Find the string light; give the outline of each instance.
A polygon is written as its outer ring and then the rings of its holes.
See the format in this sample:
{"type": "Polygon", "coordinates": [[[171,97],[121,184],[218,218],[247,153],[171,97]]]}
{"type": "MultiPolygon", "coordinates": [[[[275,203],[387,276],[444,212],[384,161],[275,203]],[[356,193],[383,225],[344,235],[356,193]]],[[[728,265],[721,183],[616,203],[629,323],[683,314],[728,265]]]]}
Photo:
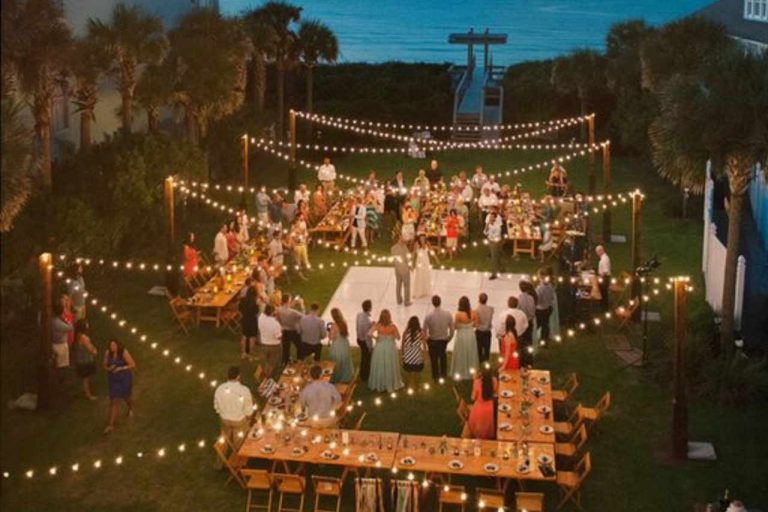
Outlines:
{"type": "MultiPolygon", "coordinates": [[[[486,142],[480,141],[478,146],[470,146],[466,143],[451,143],[456,144],[428,148],[432,151],[440,151],[470,149],[479,149],[530,150],[558,150],[590,147],[588,143],[581,143],[573,141],[562,143],[524,143],[510,144],[486,142]]],[[[412,149],[408,147],[376,147],[342,146],[296,143],[295,147],[300,150],[317,151],[328,153],[362,153],[379,154],[408,153],[412,149]]],[[[265,139],[264,143],[271,146],[278,146],[284,148],[292,147],[291,143],[265,139]]],[[[241,192],[244,187],[237,187],[241,192]]]]}

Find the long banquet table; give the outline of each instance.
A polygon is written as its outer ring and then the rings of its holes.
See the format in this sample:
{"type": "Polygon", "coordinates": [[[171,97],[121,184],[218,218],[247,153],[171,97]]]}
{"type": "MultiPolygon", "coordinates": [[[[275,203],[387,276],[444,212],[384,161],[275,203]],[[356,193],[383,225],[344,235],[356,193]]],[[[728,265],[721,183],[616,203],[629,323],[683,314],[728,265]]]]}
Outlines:
{"type": "Polygon", "coordinates": [[[502,371],[499,377],[499,391],[497,419],[497,440],[512,441],[544,443],[554,444],[555,440],[552,393],[550,372],[543,370],[528,370],[527,375],[521,371],[502,371]]]}

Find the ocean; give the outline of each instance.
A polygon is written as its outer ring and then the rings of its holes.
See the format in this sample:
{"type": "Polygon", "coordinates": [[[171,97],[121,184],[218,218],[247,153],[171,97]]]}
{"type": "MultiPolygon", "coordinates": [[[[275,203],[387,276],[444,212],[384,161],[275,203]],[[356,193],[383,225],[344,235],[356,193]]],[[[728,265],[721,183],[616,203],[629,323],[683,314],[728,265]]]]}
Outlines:
{"type": "MultiPolygon", "coordinates": [[[[613,23],[627,19],[640,18],[653,25],[658,25],[687,15],[710,3],[711,0],[478,0],[471,1],[445,0],[290,0],[303,8],[302,17],[318,19],[327,24],[338,36],[341,54],[339,62],[382,62],[396,60],[407,62],[460,63],[466,61],[466,49],[462,46],[448,45],[447,40],[449,33],[468,31],[471,27],[476,32],[499,32],[508,34],[508,44],[492,47],[491,54],[495,65],[508,65],[524,61],[552,58],[576,48],[604,49],[605,34],[613,23]]],[[[234,15],[263,3],[255,0],[218,0],[221,12],[234,15]]]]}

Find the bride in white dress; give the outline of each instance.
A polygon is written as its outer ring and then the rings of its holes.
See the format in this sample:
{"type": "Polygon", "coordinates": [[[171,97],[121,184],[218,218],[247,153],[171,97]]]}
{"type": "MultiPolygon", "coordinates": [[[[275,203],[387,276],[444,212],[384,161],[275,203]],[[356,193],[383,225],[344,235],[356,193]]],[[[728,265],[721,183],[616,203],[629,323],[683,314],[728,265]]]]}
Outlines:
{"type": "Polygon", "coordinates": [[[420,235],[416,244],[414,261],[415,261],[414,275],[413,298],[419,298],[428,296],[432,288],[432,268],[430,258],[430,247],[424,235],[420,235]]]}

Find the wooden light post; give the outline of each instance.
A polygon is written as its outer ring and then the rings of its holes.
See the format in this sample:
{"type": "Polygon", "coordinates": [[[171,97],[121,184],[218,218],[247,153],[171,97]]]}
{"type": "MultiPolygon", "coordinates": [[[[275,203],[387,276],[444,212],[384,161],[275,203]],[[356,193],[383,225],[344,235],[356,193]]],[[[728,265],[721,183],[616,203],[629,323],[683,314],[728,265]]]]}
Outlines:
{"type": "MultiPolygon", "coordinates": [[[[611,174],[611,161],[610,142],[606,141],[603,145],[602,150],[603,180],[603,194],[608,195],[610,190],[612,177],[611,174]]],[[[604,209],[603,213],[602,236],[604,243],[610,242],[611,232],[611,216],[610,207],[604,209]]]]}
{"type": "MultiPolygon", "coordinates": [[[[632,193],[631,224],[631,262],[633,275],[632,292],[632,296],[640,300],[642,305],[642,292],[640,280],[636,272],[640,265],[640,237],[641,221],[640,217],[642,201],[642,196],[641,191],[637,190],[632,193]]],[[[640,319],[642,307],[637,307],[633,316],[636,321],[640,319]]]]}
{"type": "Polygon", "coordinates": [[[686,310],[687,290],[688,279],[679,277],[673,280],[674,292],[674,332],[675,336],[674,365],[673,427],[672,438],[674,456],[679,459],[687,459],[688,443],[687,427],[688,419],[686,389],[684,349],[686,334],[687,314],[686,310]]]}
{"type": "Polygon", "coordinates": [[[294,190],[296,187],[296,142],[297,144],[296,135],[296,113],[292,108],[289,112],[289,159],[290,163],[289,184],[289,189],[294,190]]]}
{"type": "Polygon", "coordinates": [[[178,280],[176,277],[178,274],[175,255],[175,213],[174,184],[173,177],[169,176],[164,180],[164,206],[166,221],[166,258],[167,264],[171,266],[170,270],[166,272],[166,287],[171,294],[175,295],[178,290],[178,280]]]}
{"type": "Polygon", "coordinates": [[[38,259],[38,268],[41,287],[40,308],[40,331],[38,355],[38,400],[37,405],[39,409],[46,409],[50,407],[51,401],[51,388],[53,380],[52,351],[52,335],[51,331],[52,313],[52,254],[43,252],[38,259]]]}
{"type": "Polygon", "coordinates": [[[593,149],[595,142],[595,115],[594,113],[587,116],[588,130],[588,142],[590,150],[589,155],[590,170],[589,175],[589,185],[588,187],[590,196],[595,194],[596,179],[595,174],[595,152],[593,149]]]}
{"type": "Polygon", "coordinates": [[[249,185],[249,137],[247,133],[241,137],[242,145],[242,157],[243,179],[244,187],[247,193],[249,185]]]}

